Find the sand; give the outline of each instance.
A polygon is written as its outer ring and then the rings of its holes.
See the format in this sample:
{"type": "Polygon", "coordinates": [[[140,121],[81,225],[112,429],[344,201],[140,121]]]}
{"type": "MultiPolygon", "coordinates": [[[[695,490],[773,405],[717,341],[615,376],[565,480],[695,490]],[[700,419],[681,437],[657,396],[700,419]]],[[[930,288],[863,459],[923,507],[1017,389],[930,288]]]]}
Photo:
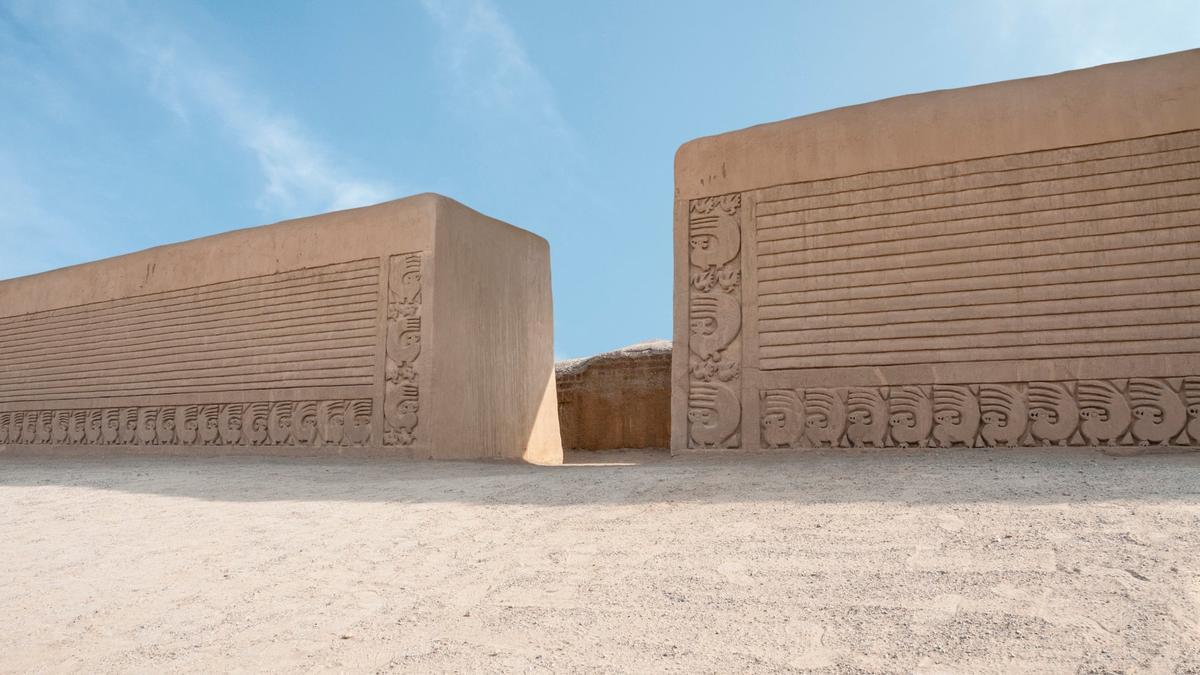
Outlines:
{"type": "Polygon", "coordinates": [[[0,459],[0,671],[281,671],[736,672],[754,671],[923,672],[1200,671],[1200,454],[1114,458],[1087,451],[926,451],[669,458],[664,453],[573,454],[563,468],[506,464],[256,459],[0,459]]]}

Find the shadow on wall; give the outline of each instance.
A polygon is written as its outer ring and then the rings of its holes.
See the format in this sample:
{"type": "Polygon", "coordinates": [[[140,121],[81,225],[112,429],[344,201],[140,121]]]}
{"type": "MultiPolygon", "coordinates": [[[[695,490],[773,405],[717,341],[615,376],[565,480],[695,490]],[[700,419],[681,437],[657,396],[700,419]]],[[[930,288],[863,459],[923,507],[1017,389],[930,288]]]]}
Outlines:
{"type": "Polygon", "coordinates": [[[0,501],[14,498],[13,487],[51,486],[118,491],[211,501],[350,501],[412,503],[462,502],[479,504],[547,506],[696,503],[904,503],[912,505],[999,502],[1030,504],[1068,504],[1074,502],[1200,500],[1200,454],[1111,457],[1089,449],[947,450],[860,452],[840,449],[835,452],[693,455],[672,457],[664,452],[569,453],[563,466],[547,467],[516,463],[226,457],[222,458],[0,458],[0,501]]]}

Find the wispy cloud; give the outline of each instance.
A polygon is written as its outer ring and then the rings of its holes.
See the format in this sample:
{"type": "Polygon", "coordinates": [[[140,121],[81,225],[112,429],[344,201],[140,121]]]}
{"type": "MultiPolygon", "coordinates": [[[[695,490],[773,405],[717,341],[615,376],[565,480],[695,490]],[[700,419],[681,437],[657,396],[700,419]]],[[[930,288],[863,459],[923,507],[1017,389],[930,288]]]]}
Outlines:
{"type": "Polygon", "coordinates": [[[483,119],[490,117],[510,127],[516,121],[518,127],[537,130],[570,151],[574,150],[575,134],[562,115],[552,88],[541,72],[534,66],[516,33],[490,0],[422,0],[422,5],[439,29],[444,63],[449,72],[456,97],[456,109],[478,112],[483,119]]]}
{"type": "Polygon", "coordinates": [[[216,61],[184,31],[164,19],[139,12],[119,2],[37,3],[19,5],[18,16],[69,39],[76,36],[97,37],[118,47],[117,53],[143,77],[148,92],[183,123],[190,124],[195,118],[211,116],[228,130],[233,140],[257,159],[264,182],[258,204],[266,212],[293,212],[299,209],[340,209],[381,201],[396,194],[391,186],[354,175],[294,119],[278,109],[216,61]]]}
{"type": "Polygon", "coordinates": [[[1079,68],[1144,57],[1194,47],[1200,43],[1200,3],[1195,0],[1145,0],[1135,3],[1110,0],[1001,0],[997,28],[1003,37],[1013,41],[1028,40],[1031,35],[1042,37],[1047,54],[1059,58],[1065,68],[1079,68]]]}

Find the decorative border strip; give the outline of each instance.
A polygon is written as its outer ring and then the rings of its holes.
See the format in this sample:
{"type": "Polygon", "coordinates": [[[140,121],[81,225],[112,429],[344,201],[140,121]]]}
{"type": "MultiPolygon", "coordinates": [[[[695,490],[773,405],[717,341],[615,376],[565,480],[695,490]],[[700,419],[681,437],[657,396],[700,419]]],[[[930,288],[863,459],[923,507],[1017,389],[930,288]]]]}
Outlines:
{"type": "Polygon", "coordinates": [[[689,261],[689,287],[688,310],[689,335],[688,448],[735,448],[741,445],[740,431],[741,423],[740,377],[742,305],[741,298],[741,230],[738,219],[742,201],[741,193],[690,201],[688,217],[689,261]]]}
{"type": "Polygon", "coordinates": [[[369,399],[350,400],[253,402],[249,403],[193,404],[170,406],[136,406],[57,410],[0,412],[0,444],[112,446],[360,446],[370,444],[374,403],[369,399]]]}
{"type": "Polygon", "coordinates": [[[1200,376],[968,385],[918,385],[799,389],[775,388],[762,390],[760,429],[763,447],[934,447],[1010,447],[1043,445],[1102,446],[1200,446],[1200,376]]]}
{"type": "Polygon", "coordinates": [[[410,446],[415,442],[418,419],[420,391],[417,377],[416,362],[421,350],[422,335],[420,311],[421,307],[422,257],[420,253],[406,253],[391,256],[389,260],[384,407],[384,423],[383,444],[390,446],[410,446]]]}

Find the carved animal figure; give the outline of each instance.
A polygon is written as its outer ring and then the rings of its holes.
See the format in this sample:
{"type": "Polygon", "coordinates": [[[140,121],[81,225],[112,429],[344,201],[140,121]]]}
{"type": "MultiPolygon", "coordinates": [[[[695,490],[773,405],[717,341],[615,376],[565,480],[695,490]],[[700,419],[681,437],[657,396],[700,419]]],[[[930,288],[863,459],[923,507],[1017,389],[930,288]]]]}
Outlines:
{"type": "Polygon", "coordinates": [[[156,439],[157,443],[164,445],[170,445],[176,442],[176,409],[173,407],[164,407],[159,412],[156,426],[157,428],[156,439]]]}
{"type": "Polygon", "coordinates": [[[399,364],[411,364],[419,356],[421,345],[421,321],[419,317],[400,318],[395,324],[388,328],[386,348],[388,358],[399,364]]]}
{"type": "Polygon", "coordinates": [[[903,449],[914,443],[925,448],[932,429],[933,421],[933,413],[932,400],[924,388],[917,386],[907,386],[899,388],[893,388],[890,393],[889,402],[891,413],[889,420],[892,438],[903,449]]]}
{"type": "Polygon", "coordinates": [[[847,395],[848,411],[847,418],[849,422],[846,435],[855,447],[864,447],[869,444],[879,449],[884,446],[889,424],[889,420],[887,403],[875,388],[855,388],[849,390],[847,395]]]}
{"type": "Polygon", "coordinates": [[[345,415],[344,404],[339,401],[327,401],[320,404],[318,410],[318,429],[321,440],[328,445],[338,445],[342,443],[344,437],[345,421],[345,415]]]}
{"type": "Polygon", "coordinates": [[[732,295],[724,293],[704,293],[694,295],[690,300],[689,316],[690,332],[689,346],[692,351],[702,357],[713,357],[730,345],[740,332],[741,324],[741,311],[737,301],[732,295]]]}
{"type": "Polygon", "coordinates": [[[734,259],[740,250],[740,228],[738,224],[736,214],[740,204],[740,195],[731,195],[724,197],[719,197],[693,201],[690,207],[689,226],[690,264],[700,268],[720,267],[734,259]]]}
{"type": "Polygon", "coordinates": [[[213,445],[218,443],[221,437],[220,430],[220,410],[218,406],[214,405],[208,405],[202,407],[199,412],[198,433],[201,442],[205,445],[213,445]]]}
{"type": "Polygon", "coordinates": [[[87,426],[85,439],[88,444],[97,444],[101,442],[104,436],[105,424],[104,415],[105,411],[102,409],[92,409],[87,414],[87,426]]]}
{"type": "Polygon", "coordinates": [[[0,444],[11,443],[17,442],[9,436],[13,427],[13,414],[10,413],[0,412],[0,444]]]}
{"type": "Polygon", "coordinates": [[[1128,391],[1133,407],[1134,422],[1131,431],[1142,447],[1154,443],[1167,446],[1183,429],[1187,421],[1187,413],[1185,404],[1178,394],[1164,381],[1153,379],[1138,378],[1129,380],[1128,391]]]}
{"type": "Polygon", "coordinates": [[[38,412],[28,411],[23,414],[23,420],[21,438],[22,443],[31,444],[37,442],[38,422],[40,415],[38,412]]]}
{"type": "Polygon", "coordinates": [[[105,444],[115,444],[119,442],[121,437],[121,417],[120,410],[115,408],[104,409],[103,418],[104,416],[102,439],[105,444]]]}
{"type": "Polygon", "coordinates": [[[138,418],[138,432],[137,437],[139,442],[143,444],[153,444],[157,437],[157,408],[151,407],[144,407],[139,409],[138,418]]]}
{"type": "Polygon", "coordinates": [[[1056,383],[1032,383],[1028,386],[1030,430],[1032,436],[1044,445],[1054,443],[1065,445],[1079,424],[1079,408],[1073,396],[1064,385],[1056,383]]]}
{"type": "Polygon", "coordinates": [[[347,425],[345,431],[346,442],[352,445],[363,445],[369,442],[371,436],[372,404],[371,400],[360,400],[352,402],[348,402],[346,407],[347,411],[347,425]]]}
{"type": "Polygon", "coordinates": [[[1192,445],[1200,445],[1200,377],[1186,377],[1183,383],[1183,390],[1187,405],[1187,411],[1189,419],[1187,426],[1187,432],[1192,445]]]}
{"type": "Polygon", "coordinates": [[[70,428],[69,427],[68,437],[71,443],[76,444],[83,443],[87,436],[88,428],[88,410],[78,410],[71,413],[70,428]]]}
{"type": "Polygon", "coordinates": [[[287,443],[291,434],[293,403],[289,401],[281,401],[275,403],[271,408],[268,420],[268,435],[272,443],[279,445],[287,443]]]}
{"type": "Polygon", "coordinates": [[[37,441],[44,444],[53,442],[54,433],[54,415],[52,411],[43,411],[38,415],[37,422],[37,441]]]}
{"type": "Polygon", "coordinates": [[[199,407],[195,405],[184,405],[177,408],[175,414],[175,425],[176,435],[180,444],[189,445],[196,443],[199,437],[199,407]]]}
{"type": "Polygon", "coordinates": [[[980,435],[987,447],[996,447],[1000,446],[1017,447],[1025,432],[1028,421],[1028,410],[1024,397],[1012,387],[996,384],[980,385],[979,396],[982,426],[980,430],[980,435]]]}
{"type": "Polygon", "coordinates": [[[809,389],[805,391],[806,432],[807,438],[818,447],[824,446],[835,447],[841,446],[846,422],[845,405],[839,393],[831,389],[809,389]]]}
{"type": "Polygon", "coordinates": [[[51,414],[50,442],[57,444],[62,444],[67,440],[69,431],[70,415],[68,411],[56,411],[51,414]]]}
{"type": "Polygon", "coordinates": [[[138,433],[139,421],[137,408],[123,408],[121,411],[121,424],[120,429],[119,442],[123,444],[134,444],[138,439],[138,433]]]}
{"type": "Polygon", "coordinates": [[[242,441],[248,445],[261,445],[268,437],[268,417],[270,410],[269,404],[265,402],[257,402],[249,405],[245,410],[242,431],[242,441]]]}
{"type": "Polygon", "coordinates": [[[715,382],[692,382],[689,394],[688,416],[690,435],[696,445],[705,448],[716,448],[727,442],[738,429],[741,413],[740,403],[737,396],[727,384],[715,382]]]}
{"type": "Polygon", "coordinates": [[[761,435],[763,444],[768,448],[795,447],[804,431],[804,413],[802,399],[798,392],[792,389],[769,389],[762,392],[761,435]]]}
{"type": "Polygon", "coordinates": [[[949,448],[958,443],[966,447],[974,447],[981,417],[977,397],[968,386],[936,385],[934,389],[934,418],[935,426],[932,433],[935,441],[943,447],[949,448]]]}
{"type": "Polygon", "coordinates": [[[315,402],[308,401],[296,404],[292,416],[292,437],[298,444],[310,444],[317,438],[318,412],[315,402]]]}
{"type": "Polygon", "coordinates": [[[1128,429],[1132,420],[1132,412],[1124,394],[1108,382],[1092,380],[1077,383],[1077,394],[1080,405],[1080,431],[1090,445],[1106,444],[1111,445],[1117,444],[1128,429]]]}

